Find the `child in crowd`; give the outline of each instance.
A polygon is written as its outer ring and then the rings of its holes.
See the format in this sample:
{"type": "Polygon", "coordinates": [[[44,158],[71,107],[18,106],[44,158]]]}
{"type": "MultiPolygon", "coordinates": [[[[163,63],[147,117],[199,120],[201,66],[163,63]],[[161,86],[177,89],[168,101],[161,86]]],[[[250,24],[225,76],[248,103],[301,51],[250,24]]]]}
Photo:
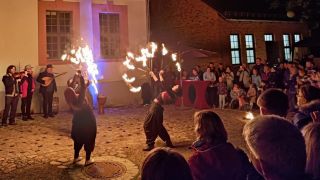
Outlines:
{"type": "Polygon", "coordinates": [[[230,105],[232,109],[236,109],[238,106],[239,110],[240,108],[244,103],[245,102],[244,99],[245,93],[243,89],[239,88],[239,85],[238,84],[234,84],[233,88],[230,93],[231,98],[231,102],[230,105]]]}
{"type": "Polygon", "coordinates": [[[250,87],[247,93],[247,97],[249,101],[250,107],[250,109],[252,109],[254,104],[256,103],[257,95],[257,91],[256,84],[251,83],[250,86],[250,87]]]}
{"type": "Polygon", "coordinates": [[[217,90],[219,97],[219,108],[222,109],[225,107],[225,99],[227,95],[227,87],[222,76],[219,77],[219,82],[217,84],[217,90]]]}

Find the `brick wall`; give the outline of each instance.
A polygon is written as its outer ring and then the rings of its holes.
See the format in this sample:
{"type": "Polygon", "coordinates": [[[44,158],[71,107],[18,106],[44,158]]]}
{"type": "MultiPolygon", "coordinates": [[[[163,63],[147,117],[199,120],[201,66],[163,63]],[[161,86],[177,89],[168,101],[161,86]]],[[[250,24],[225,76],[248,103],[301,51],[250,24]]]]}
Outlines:
{"type": "Polygon", "coordinates": [[[279,42],[279,46],[280,58],[283,59],[282,34],[287,33],[293,34],[296,33],[301,33],[303,38],[304,37],[308,36],[308,30],[306,25],[296,22],[247,21],[231,20],[227,20],[221,17],[219,13],[200,0],[181,0],[177,1],[167,0],[152,0],[150,5],[151,11],[151,39],[168,43],[175,45],[178,41],[185,45],[197,48],[201,48],[217,52],[217,56],[213,60],[217,62],[221,62],[225,64],[231,64],[229,34],[235,33],[240,35],[241,47],[241,55],[242,61],[246,61],[244,34],[254,34],[256,53],[256,57],[260,57],[266,60],[266,54],[264,38],[263,34],[270,33],[274,34],[274,39],[279,42]]]}

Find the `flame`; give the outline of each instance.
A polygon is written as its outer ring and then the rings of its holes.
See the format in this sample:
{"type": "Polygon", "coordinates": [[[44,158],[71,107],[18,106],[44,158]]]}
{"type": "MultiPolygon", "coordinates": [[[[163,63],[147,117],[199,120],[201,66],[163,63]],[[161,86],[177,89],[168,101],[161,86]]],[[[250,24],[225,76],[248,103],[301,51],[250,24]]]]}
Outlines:
{"type": "Polygon", "coordinates": [[[134,93],[137,93],[141,91],[141,87],[140,86],[138,87],[132,87],[134,86],[130,87],[130,91],[134,93]]]}
{"type": "Polygon", "coordinates": [[[249,120],[253,120],[254,118],[254,116],[252,112],[247,112],[246,116],[244,117],[249,120]]]}
{"type": "Polygon", "coordinates": [[[178,72],[181,72],[181,65],[178,61],[176,64],[176,65],[178,72]]]}
{"type": "Polygon", "coordinates": [[[177,61],[177,54],[175,53],[174,52],[171,56],[173,61],[175,61],[173,62],[177,61]]]}
{"type": "Polygon", "coordinates": [[[134,55],[132,52],[128,52],[127,55],[129,58],[134,59],[135,59],[134,56],[134,55]]]}
{"type": "Polygon", "coordinates": [[[123,66],[124,65],[130,70],[134,70],[135,68],[135,66],[131,64],[130,65],[131,61],[128,57],[126,57],[126,61],[123,62],[123,66]]]}
{"type": "Polygon", "coordinates": [[[162,44],[162,55],[164,56],[168,54],[168,51],[163,43],[162,44]]]}
{"type": "Polygon", "coordinates": [[[132,83],[136,80],[135,77],[129,78],[128,77],[128,76],[125,72],[125,75],[124,73],[122,77],[123,79],[126,83],[132,83]]]}
{"type": "Polygon", "coordinates": [[[94,63],[93,55],[92,51],[88,45],[87,45],[84,47],[79,46],[78,49],[74,49],[70,50],[70,52],[71,56],[70,56],[67,54],[62,55],[61,59],[64,60],[69,60],[73,63],[79,65],[82,63],[86,64],[87,68],[87,72],[89,73],[89,76],[96,94],[98,94],[97,81],[97,76],[99,73],[98,69],[97,64],[94,63]]]}

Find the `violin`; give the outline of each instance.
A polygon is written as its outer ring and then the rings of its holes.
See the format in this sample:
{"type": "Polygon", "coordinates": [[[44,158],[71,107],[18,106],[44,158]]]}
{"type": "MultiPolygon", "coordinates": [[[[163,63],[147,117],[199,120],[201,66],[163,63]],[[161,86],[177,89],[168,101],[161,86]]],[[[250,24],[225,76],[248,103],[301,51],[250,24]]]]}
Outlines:
{"type": "Polygon", "coordinates": [[[17,72],[13,74],[13,77],[16,79],[23,79],[21,78],[27,74],[27,71],[23,71],[21,72],[17,72]]]}

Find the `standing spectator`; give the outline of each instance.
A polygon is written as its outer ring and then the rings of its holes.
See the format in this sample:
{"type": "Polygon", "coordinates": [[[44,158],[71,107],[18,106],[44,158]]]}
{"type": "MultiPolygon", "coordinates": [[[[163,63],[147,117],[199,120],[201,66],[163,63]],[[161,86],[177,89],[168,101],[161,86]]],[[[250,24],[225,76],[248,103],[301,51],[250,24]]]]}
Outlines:
{"type": "Polygon", "coordinates": [[[285,119],[278,116],[261,116],[249,122],[244,126],[243,133],[246,144],[250,153],[250,158],[254,166],[265,179],[270,180],[305,180],[310,179],[305,175],[306,157],[306,148],[303,136],[298,129],[285,119]]]}
{"type": "Polygon", "coordinates": [[[288,112],[289,107],[288,96],[284,93],[281,91],[277,89],[272,88],[263,92],[259,97],[257,101],[257,105],[259,106],[260,110],[260,115],[277,115],[282,117],[286,117],[288,112]]]}
{"type": "Polygon", "coordinates": [[[320,150],[319,152],[320,146],[320,124],[319,122],[317,123],[312,123],[308,124],[304,129],[303,127],[302,133],[304,136],[306,147],[307,158],[306,169],[306,173],[311,174],[313,179],[320,179],[320,150]]]}
{"type": "Polygon", "coordinates": [[[33,120],[35,119],[31,117],[31,104],[33,95],[35,88],[35,82],[32,76],[32,69],[31,65],[26,65],[24,71],[25,69],[25,73],[23,77],[22,78],[20,87],[21,91],[21,99],[22,103],[21,104],[22,120],[26,121],[27,120],[33,120]]]}
{"type": "Polygon", "coordinates": [[[245,91],[238,86],[238,84],[234,84],[234,86],[230,93],[231,99],[230,106],[232,109],[236,109],[238,106],[239,110],[241,106],[240,103],[242,103],[244,100],[243,99],[245,95],[245,91]]]}
{"type": "Polygon", "coordinates": [[[264,90],[268,88],[269,86],[269,79],[271,71],[270,67],[268,65],[264,65],[264,70],[261,75],[261,79],[263,83],[262,85],[264,90]]]}
{"type": "Polygon", "coordinates": [[[299,68],[298,71],[297,82],[298,88],[299,88],[305,84],[310,82],[310,77],[308,76],[303,68],[299,68]]]}
{"type": "Polygon", "coordinates": [[[224,82],[222,77],[219,77],[219,81],[217,85],[217,90],[219,97],[219,107],[220,109],[224,109],[225,105],[225,99],[227,95],[228,92],[227,89],[226,83],[224,82]]]}
{"type": "Polygon", "coordinates": [[[306,66],[305,64],[306,68],[306,72],[307,74],[311,74],[315,72],[316,70],[314,66],[314,62],[310,59],[306,61],[306,66]]]}
{"type": "Polygon", "coordinates": [[[194,117],[195,127],[195,132],[197,137],[197,141],[193,143],[192,148],[194,152],[188,161],[191,169],[194,180],[205,180],[212,179],[235,180],[246,179],[246,172],[238,152],[233,145],[228,142],[228,136],[224,126],[219,116],[215,112],[205,110],[195,113],[194,117]]]}
{"type": "Polygon", "coordinates": [[[285,67],[284,63],[280,63],[276,73],[277,73],[278,81],[277,85],[278,84],[280,89],[285,89],[284,86],[284,75],[286,70],[285,67]]]}
{"type": "Polygon", "coordinates": [[[216,103],[215,102],[217,98],[217,89],[214,85],[214,84],[216,81],[216,77],[214,73],[210,71],[212,70],[208,66],[206,71],[203,75],[203,76],[204,81],[211,81],[211,82],[208,87],[208,93],[209,105],[212,107],[214,107],[216,103]]]}
{"type": "Polygon", "coordinates": [[[52,105],[54,92],[57,92],[57,87],[55,79],[53,72],[53,66],[50,64],[48,64],[45,71],[39,74],[39,75],[36,81],[40,83],[40,90],[39,90],[43,97],[43,108],[44,116],[42,116],[46,119],[49,117],[54,117],[54,115],[52,111],[52,105]]]}
{"type": "Polygon", "coordinates": [[[213,62],[210,62],[209,65],[211,72],[215,73],[213,72],[215,72],[215,67],[213,62]]]}
{"type": "Polygon", "coordinates": [[[252,84],[254,84],[257,86],[255,87],[260,87],[261,83],[261,78],[259,74],[258,75],[258,70],[254,68],[252,72],[251,78],[252,82],[252,84]]]}
{"type": "Polygon", "coordinates": [[[16,123],[15,119],[17,106],[19,99],[19,94],[20,94],[19,90],[19,86],[18,84],[20,79],[16,79],[14,76],[16,72],[16,67],[13,65],[11,65],[7,68],[6,75],[3,76],[2,81],[5,87],[5,108],[3,112],[2,122],[2,126],[7,126],[7,122],[9,113],[10,111],[9,121],[9,125],[16,125],[16,123]]]}
{"type": "Polygon", "coordinates": [[[227,86],[228,91],[229,91],[233,88],[234,74],[231,69],[230,66],[227,66],[225,71],[223,75],[224,79],[226,80],[227,86]]]}
{"type": "Polygon", "coordinates": [[[202,82],[203,78],[203,71],[201,69],[200,65],[196,65],[195,68],[198,73],[199,78],[202,82]]]}
{"type": "Polygon", "coordinates": [[[289,100],[289,110],[290,112],[295,111],[297,102],[296,96],[297,92],[297,70],[295,66],[292,66],[290,69],[290,74],[288,82],[286,84],[287,89],[287,93],[289,100]]]}
{"type": "Polygon", "coordinates": [[[249,101],[250,107],[250,109],[252,109],[254,104],[256,103],[257,93],[257,91],[256,84],[251,84],[249,89],[247,93],[247,97],[249,101]]]}
{"type": "Polygon", "coordinates": [[[181,79],[184,80],[188,80],[189,78],[188,72],[185,70],[183,70],[182,73],[181,79]]]}
{"type": "Polygon", "coordinates": [[[239,83],[241,88],[248,89],[250,85],[250,77],[249,73],[246,68],[245,64],[244,64],[242,65],[241,65],[237,73],[237,75],[239,79],[239,83]]]}
{"type": "Polygon", "coordinates": [[[258,74],[262,74],[264,70],[264,64],[262,64],[262,59],[258,57],[257,59],[256,57],[256,62],[254,66],[253,65],[253,69],[256,69],[258,72],[258,74]]]}
{"type": "Polygon", "coordinates": [[[222,76],[222,74],[223,74],[225,70],[222,63],[219,63],[217,71],[218,77],[222,76]]]}
{"type": "Polygon", "coordinates": [[[206,81],[210,81],[215,82],[216,81],[216,77],[214,73],[212,72],[211,71],[210,67],[207,67],[206,71],[207,72],[203,73],[203,80],[206,81]]]}
{"type": "Polygon", "coordinates": [[[177,152],[171,150],[167,148],[157,148],[153,150],[152,150],[147,156],[142,165],[141,176],[141,180],[192,180],[192,176],[189,165],[188,164],[182,155],[181,155],[177,152]]]}
{"type": "Polygon", "coordinates": [[[192,68],[192,76],[189,77],[190,80],[199,81],[200,80],[198,71],[194,68],[193,70],[192,68]]]}

